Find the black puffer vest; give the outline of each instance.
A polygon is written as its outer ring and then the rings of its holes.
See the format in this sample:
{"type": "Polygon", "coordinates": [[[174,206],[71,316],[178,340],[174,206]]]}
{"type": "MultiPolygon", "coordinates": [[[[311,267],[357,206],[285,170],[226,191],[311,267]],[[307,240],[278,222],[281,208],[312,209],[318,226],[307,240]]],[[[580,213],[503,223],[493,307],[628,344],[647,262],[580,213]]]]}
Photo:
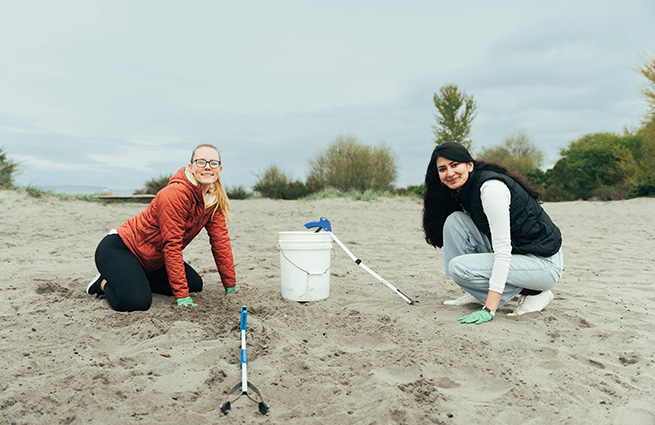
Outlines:
{"type": "Polygon", "coordinates": [[[512,178],[503,174],[487,170],[474,170],[469,175],[468,180],[456,196],[462,206],[470,215],[477,228],[491,240],[490,227],[482,206],[480,188],[485,181],[493,179],[500,180],[509,188],[511,196],[510,211],[510,226],[512,253],[517,254],[532,254],[544,257],[553,256],[560,248],[562,243],[561,232],[535,198],[531,196],[512,178]]]}

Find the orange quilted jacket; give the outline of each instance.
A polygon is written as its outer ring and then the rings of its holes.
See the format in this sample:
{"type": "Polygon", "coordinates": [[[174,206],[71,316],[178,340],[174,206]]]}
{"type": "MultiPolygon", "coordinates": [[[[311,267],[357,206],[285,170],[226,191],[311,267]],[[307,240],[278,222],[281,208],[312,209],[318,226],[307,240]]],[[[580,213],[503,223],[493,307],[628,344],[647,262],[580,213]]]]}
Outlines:
{"type": "Polygon", "coordinates": [[[189,296],[188,287],[184,268],[182,251],[197,235],[203,227],[207,230],[214,259],[224,287],[236,286],[236,278],[232,251],[225,218],[218,209],[212,219],[213,207],[205,209],[201,186],[193,184],[185,175],[185,168],[182,168],[170,179],[168,185],[157,193],[156,197],[143,212],[129,219],[117,228],[119,236],[139,260],[147,273],[158,269],[165,265],[174,296],[180,298],[189,296]]]}

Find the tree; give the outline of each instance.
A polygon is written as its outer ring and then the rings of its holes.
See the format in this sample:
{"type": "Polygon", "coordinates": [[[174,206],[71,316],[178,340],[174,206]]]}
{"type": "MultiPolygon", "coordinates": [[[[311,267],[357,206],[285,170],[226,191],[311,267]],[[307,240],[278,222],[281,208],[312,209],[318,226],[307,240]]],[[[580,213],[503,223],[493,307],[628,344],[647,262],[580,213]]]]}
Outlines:
{"type": "Polygon", "coordinates": [[[637,135],[641,138],[642,143],[640,151],[635,155],[639,165],[639,178],[640,182],[655,181],[655,120],[647,123],[637,131],[637,135]]]}
{"type": "Polygon", "coordinates": [[[621,136],[611,133],[598,133],[586,135],[569,144],[568,148],[561,150],[562,158],[556,163],[552,170],[547,170],[547,188],[542,199],[555,201],[581,199],[585,200],[595,198],[604,200],[615,199],[624,199],[631,187],[638,183],[638,172],[639,166],[635,154],[641,150],[642,138],[631,134],[625,134],[621,136]]]}
{"type": "Polygon", "coordinates": [[[651,59],[647,58],[645,63],[639,70],[644,77],[648,80],[648,84],[642,89],[642,93],[645,97],[647,102],[647,110],[646,117],[641,128],[637,131],[637,135],[641,137],[643,142],[641,151],[636,156],[639,163],[639,171],[640,183],[642,184],[655,182],[655,58],[651,59]]]}
{"type": "Polygon", "coordinates": [[[655,121],[655,58],[651,59],[647,57],[646,62],[640,69],[639,67],[639,72],[648,80],[648,84],[642,90],[642,94],[645,96],[648,103],[648,108],[646,122],[651,122],[655,121]]]}
{"type": "Polygon", "coordinates": [[[383,191],[392,191],[397,177],[397,168],[389,147],[384,146],[372,147],[359,143],[354,136],[340,136],[315,160],[310,161],[310,174],[308,181],[345,191],[354,190],[363,192],[369,189],[383,191]]]}
{"type": "Polygon", "coordinates": [[[517,130],[512,135],[505,139],[504,144],[493,148],[487,148],[477,157],[502,164],[509,169],[516,171],[526,177],[531,173],[540,168],[543,163],[544,153],[535,146],[524,131],[517,130]]]}
{"type": "Polygon", "coordinates": [[[625,130],[623,135],[608,133],[589,134],[569,144],[568,148],[561,151],[562,158],[544,176],[546,190],[543,199],[552,201],[595,198],[606,200],[640,196],[655,196],[655,59],[647,58],[646,63],[638,70],[648,81],[648,85],[641,90],[647,101],[648,109],[642,127],[634,133],[625,130]]]}
{"type": "Polygon", "coordinates": [[[14,184],[14,175],[17,171],[18,164],[8,158],[4,149],[5,148],[0,148],[0,188],[11,188],[14,184]]]}
{"type": "Polygon", "coordinates": [[[435,116],[437,124],[433,127],[436,138],[435,142],[438,144],[447,141],[452,141],[460,143],[470,150],[472,142],[467,138],[471,130],[472,122],[475,116],[476,106],[473,96],[468,96],[464,91],[460,91],[457,86],[452,84],[441,87],[439,94],[434,92],[433,101],[437,109],[435,116]]]}

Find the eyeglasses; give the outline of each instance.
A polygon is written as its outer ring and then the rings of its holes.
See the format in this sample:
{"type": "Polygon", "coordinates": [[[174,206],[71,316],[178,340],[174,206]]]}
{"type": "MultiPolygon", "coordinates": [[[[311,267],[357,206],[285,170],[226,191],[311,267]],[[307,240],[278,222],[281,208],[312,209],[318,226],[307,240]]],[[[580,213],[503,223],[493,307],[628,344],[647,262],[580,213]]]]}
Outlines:
{"type": "Polygon", "coordinates": [[[219,167],[221,165],[221,161],[217,160],[213,160],[209,161],[202,159],[196,159],[191,162],[195,162],[197,166],[203,168],[208,164],[210,165],[210,168],[215,169],[219,167]]]}

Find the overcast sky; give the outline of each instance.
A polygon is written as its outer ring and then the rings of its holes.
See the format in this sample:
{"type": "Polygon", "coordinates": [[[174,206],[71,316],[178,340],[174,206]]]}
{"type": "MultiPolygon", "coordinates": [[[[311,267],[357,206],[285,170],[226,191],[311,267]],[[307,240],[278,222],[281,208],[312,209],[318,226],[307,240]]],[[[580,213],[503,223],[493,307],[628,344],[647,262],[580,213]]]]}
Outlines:
{"type": "Polygon", "coordinates": [[[655,0],[469,1],[414,0],[392,1],[229,1],[95,0],[61,1],[0,0],[0,143],[10,158],[20,163],[19,185],[95,185],[117,190],[142,188],[148,179],[173,172],[189,162],[191,150],[199,143],[213,143],[221,149],[225,186],[253,186],[256,174],[275,163],[292,178],[305,180],[309,163],[339,135],[353,135],[365,144],[390,146],[399,166],[398,187],[421,183],[433,147],[434,93],[451,82],[474,97],[478,107],[471,136],[476,150],[495,146],[520,129],[545,153],[548,167],[559,158],[559,150],[584,134],[637,128],[646,110],[640,90],[647,81],[635,70],[655,54],[655,0]]]}

